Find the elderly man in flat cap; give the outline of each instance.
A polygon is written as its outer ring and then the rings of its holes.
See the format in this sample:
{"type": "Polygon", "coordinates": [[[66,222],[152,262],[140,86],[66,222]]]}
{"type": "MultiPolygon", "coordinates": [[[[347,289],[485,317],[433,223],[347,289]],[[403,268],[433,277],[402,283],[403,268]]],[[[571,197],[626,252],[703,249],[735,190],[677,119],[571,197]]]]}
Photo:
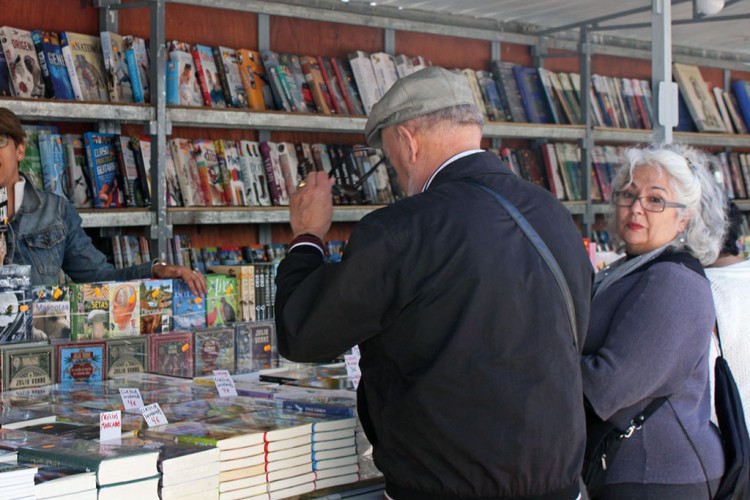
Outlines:
{"type": "Polygon", "coordinates": [[[353,346],[360,345],[362,378],[358,390],[358,414],[373,446],[375,463],[386,479],[386,497],[397,500],[498,499],[576,499],[585,441],[579,354],[573,330],[587,331],[592,270],[571,215],[550,193],[515,176],[496,154],[481,150],[482,120],[463,75],[431,66],[399,80],[373,108],[365,129],[368,145],[382,148],[408,197],[368,215],[356,224],[339,263],[325,263],[323,242],[332,219],[331,181],[325,173],[312,173],[290,200],[290,222],[295,237],[278,270],[276,303],[279,350],[288,359],[307,362],[329,362],[353,346]],[[528,221],[557,262],[571,295],[572,314],[549,265],[493,193],[503,195],[528,221]]]}

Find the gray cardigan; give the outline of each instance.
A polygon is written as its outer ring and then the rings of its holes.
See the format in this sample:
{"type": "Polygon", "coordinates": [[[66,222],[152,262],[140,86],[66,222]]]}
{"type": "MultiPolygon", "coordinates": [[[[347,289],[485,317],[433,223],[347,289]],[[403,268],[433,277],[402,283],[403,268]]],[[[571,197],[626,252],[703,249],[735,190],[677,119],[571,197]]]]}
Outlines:
{"type": "Polygon", "coordinates": [[[656,397],[669,396],[668,401],[658,409],[632,438],[625,440],[608,472],[607,483],[658,483],[681,484],[699,483],[720,477],[723,472],[723,453],[717,429],[710,422],[709,370],[708,353],[715,316],[709,283],[705,278],[681,264],[673,262],[659,262],[620,278],[593,299],[587,337],[584,345],[582,367],[584,393],[598,415],[624,429],[632,418],[656,397]]]}

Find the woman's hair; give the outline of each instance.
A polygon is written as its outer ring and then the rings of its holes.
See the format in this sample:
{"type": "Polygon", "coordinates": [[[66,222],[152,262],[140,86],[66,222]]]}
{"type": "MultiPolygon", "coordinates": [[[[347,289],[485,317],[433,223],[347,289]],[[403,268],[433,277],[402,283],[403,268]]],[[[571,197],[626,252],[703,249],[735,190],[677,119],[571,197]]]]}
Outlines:
{"type": "Polygon", "coordinates": [[[741,233],[742,216],[741,211],[737,205],[733,202],[729,202],[726,208],[728,223],[727,229],[724,237],[722,247],[720,250],[720,255],[738,255],[739,253],[738,243],[737,242],[740,237],[741,233]]]}
{"type": "Polygon", "coordinates": [[[9,109],[0,107],[0,134],[4,134],[13,139],[16,144],[17,145],[25,143],[26,134],[17,116],[11,111],[9,109]]]}
{"type": "Polygon", "coordinates": [[[688,221],[684,233],[669,244],[676,248],[684,248],[704,265],[712,264],[719,254],[727,224],[725,209],[726,199],[723,189],[715,180],[711,172],[715,167],[711,164],[713,160],[705,152],[678,144],[627,149],[625,161],[615,175],[612,183],[614,191],[621,190],[632,182],[634,170],[643,166],[652,166],[660,169],[669,176],[669,181],[675,197],[672,201],[686,205],[686,208],[678,208],[680,216],[686,217],[688,221]]]}

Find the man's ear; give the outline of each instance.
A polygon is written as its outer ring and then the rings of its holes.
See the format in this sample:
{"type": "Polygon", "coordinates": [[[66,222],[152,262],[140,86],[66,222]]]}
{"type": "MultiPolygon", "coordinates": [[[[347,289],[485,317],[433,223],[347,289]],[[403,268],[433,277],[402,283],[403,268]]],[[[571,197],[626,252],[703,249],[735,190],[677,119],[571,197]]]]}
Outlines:
{"type": "Polygon", "coordinates": [[[416,137],[416,131],[410,129],[404,125],[397,125],[396,131],[400,141],[403,141],[405,146],[407,147],[409,162],[413,164],[416,160],[419,150],[419,143],[416,137]]]}

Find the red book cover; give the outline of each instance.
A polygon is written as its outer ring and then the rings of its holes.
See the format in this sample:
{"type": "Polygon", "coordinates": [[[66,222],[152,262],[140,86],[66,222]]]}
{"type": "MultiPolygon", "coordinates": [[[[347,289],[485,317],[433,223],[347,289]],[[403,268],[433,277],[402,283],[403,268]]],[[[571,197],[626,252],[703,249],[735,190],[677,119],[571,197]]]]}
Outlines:
{"type": "Polygon", "coordinates": [[[177,332],[179,333],[157,334],[149,335],[149,372],[164,375],[187,378],[192,378],[194,374],[194,340],[192,332],[177,332]]]}
{"type": "Polygon", "coordinates": [[[200,52],[194,47],[192,47],[191,52],[195,67],[195,75],[198,80],[203,98],[204,106],[212,107],[212,103],[210,93],[203,69],[203,67],[200,56],[200,52]]]}

